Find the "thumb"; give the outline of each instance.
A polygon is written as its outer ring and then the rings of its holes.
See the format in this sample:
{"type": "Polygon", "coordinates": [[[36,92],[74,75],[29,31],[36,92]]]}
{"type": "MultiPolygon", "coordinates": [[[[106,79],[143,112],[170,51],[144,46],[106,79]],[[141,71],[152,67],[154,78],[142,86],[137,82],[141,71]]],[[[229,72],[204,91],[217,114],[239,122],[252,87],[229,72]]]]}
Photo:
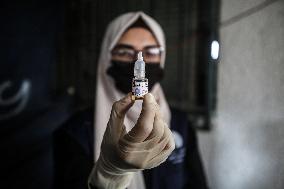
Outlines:
{"type": "Polygon", "coordinates": [[[131,98],[131,93],[128,93],[127,96],[126,96],[113,104],[109,121],[108,125],[114,133],[120,134],[123,128],[123,124],[125,115],[134,103],[131,98]]]}

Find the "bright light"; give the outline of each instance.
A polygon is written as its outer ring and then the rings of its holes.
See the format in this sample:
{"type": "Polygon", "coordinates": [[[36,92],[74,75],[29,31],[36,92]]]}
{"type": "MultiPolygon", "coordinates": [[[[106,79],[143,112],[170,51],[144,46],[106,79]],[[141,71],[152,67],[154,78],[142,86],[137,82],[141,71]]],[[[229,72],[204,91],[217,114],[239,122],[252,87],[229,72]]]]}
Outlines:
{"type": "Polygon", "coordinates": [[[216,60],[217,58],[218,60],[219,54],[219,45],[218,41],[214,40],[211,44],[211,55],[212,59],[216,60]]]}

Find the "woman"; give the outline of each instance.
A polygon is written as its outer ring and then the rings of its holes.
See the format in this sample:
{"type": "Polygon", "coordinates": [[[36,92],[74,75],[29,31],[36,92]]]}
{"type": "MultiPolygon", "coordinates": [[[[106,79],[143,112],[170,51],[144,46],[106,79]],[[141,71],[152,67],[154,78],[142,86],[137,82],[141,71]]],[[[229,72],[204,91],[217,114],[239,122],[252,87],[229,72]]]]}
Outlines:
{"type": "MultiPolygon", "coordinates": [[[[170,109],[164,95],[161,87],[159,83],[163,76],[163,69],[165,61],[165,41],[163,31],[157,22],[142,12],[128,13],[120,16],[111,22],[107,29],[102,46],[98,66],[97,88],[95,110],[94,133],[92,130],[92,110],[88,110],[77,115],[65,125],[57,135],[57,140],[60,144],[57,145],[57,153],[63,160],[69,159],[65,164],[57,163],[59,171],[56,178],[58,186],[65,188],[72,186],[84,187],[86,182],[88,173],[92,166],[92,160],[98,164],[98,160],[101,154],[100,149],[103,140],[104,133],[109,122],[109,117],[113,103],[126,95],[131,89],[131,81],[133,77],[133,62],[135,61],[137,52],[142,50],[146,66],[146,76],[149,80],[149,89],[159,107],[158,113],[170,128],[175,140],[176,148],[164,163],[157,167],[143,171],[143,177],[139,172],[129,180],[130,184],[129,188],[165,189],[170,188],[207,188],[204,174],[197,147],[195,134],[188,124],[185,113],[170,109]],[[69,154],[60,154],[61,149],[68,149],[69,154]]],[[[126,113],[124,120],[126,131],[130,131],[137,121],[142,107],[142,102],[136,101],[126,113]]],[[[95,167],[90,176],[90,181],[95,187],[97,182],[101,182],[97,179],[94,179],[98,168],[95,167]]],[[[146,96],[146,101],[152,98],[146,96]]],[[[160,161],[154,165],[160,165],[160,161]]],[[[102,144],[102,151],[104,147],[102,144]]]]}

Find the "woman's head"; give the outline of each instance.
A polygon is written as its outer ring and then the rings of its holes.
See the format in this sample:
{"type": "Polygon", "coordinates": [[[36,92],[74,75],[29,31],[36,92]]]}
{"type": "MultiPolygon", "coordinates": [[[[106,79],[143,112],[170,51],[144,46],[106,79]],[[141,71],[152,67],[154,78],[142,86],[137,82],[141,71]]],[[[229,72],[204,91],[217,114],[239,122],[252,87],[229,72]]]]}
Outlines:
{"type": "MultiPolygon", "coordinates": [[[[134,36],[132,35],[132,39],[139,40],[138,37],[149,37],[152,38],[151,43],[161,47],[157,52],[162,52],[160,56],[160,61],[161,67],[164,67],[165,51],[162,49],[165,49],[165,40],[163,31],[159,24],[152,18],[142,12],[130,12],[117,17],[108,25],[101,48],[101,52],[99,62],[99,68],[101,67],[101,71],[105,72],[107,70],[111,63],[112,56],[112,52],[116,46],[120,43],[125,42],[129,42],[130,33],[131,34],[134,34],[134,36]],[[140,30],[139,33],[142,32],[144,35],[137,35],[137,30],[140,30]],[[149,33],[145,36],[144,34],[149,33]],[[136,39],[135,37],[136,33],[136,39]]],[[[137,47],[136,51],[137,50],[142,50],[141,46],[137,47]]],[[[150,39],[148,38],[146,42],[150,42],[150,39]]],[[[139,45],[142,45],[142,43],[139,43],[139,45]]]]}
{"type": "Polygon", "coordinates": [[[114,46],[110,51],[111,55],[111,64],[108,68],[106,72],[109,76],[113,78],[115,83],[115,87],[120,91],[126,94],[131,91],[131,83],[133,76],[133,70],[134,62],[136,61],[138,52],[142,50],[143,57],[146,64],[146,76],[149,80],[149,90],[151,91],[152,87],[157,83],[160,82],[163,77],[163,70],[160,63],[161,63],[163,51],[163,48],[158,41],[154,33],[144,20],[139,16],[138,19],[127,28],[125,30],[120,36],[114,46]]]}
{"type": "Polygon", "coordinates": [[[112,52],[112,60],[129,62],[133,62],[136,60],[137,54],[140,50],[141,51],[143,52],[143,56],[146,63],[157,63],[159,64],[161,60],[161,56],[163,49],[158,42],[156,38],[151,30],[141,18],[140,18],[124,32],[111,52],[112,52]]]}

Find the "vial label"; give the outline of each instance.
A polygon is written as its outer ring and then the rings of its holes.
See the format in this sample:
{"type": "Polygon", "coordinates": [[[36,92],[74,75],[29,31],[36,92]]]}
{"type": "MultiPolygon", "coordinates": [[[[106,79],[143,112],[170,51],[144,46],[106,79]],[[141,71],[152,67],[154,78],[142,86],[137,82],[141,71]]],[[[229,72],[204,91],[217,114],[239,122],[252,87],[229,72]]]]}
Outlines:
{"type": "Polygon", "coordinates": [[[148,93],[148,80],[146,79],[141,80],[137,80],[133,79],[132,84],[132,95],[134,95],[136,97],[142,97],[148,93]]]}

